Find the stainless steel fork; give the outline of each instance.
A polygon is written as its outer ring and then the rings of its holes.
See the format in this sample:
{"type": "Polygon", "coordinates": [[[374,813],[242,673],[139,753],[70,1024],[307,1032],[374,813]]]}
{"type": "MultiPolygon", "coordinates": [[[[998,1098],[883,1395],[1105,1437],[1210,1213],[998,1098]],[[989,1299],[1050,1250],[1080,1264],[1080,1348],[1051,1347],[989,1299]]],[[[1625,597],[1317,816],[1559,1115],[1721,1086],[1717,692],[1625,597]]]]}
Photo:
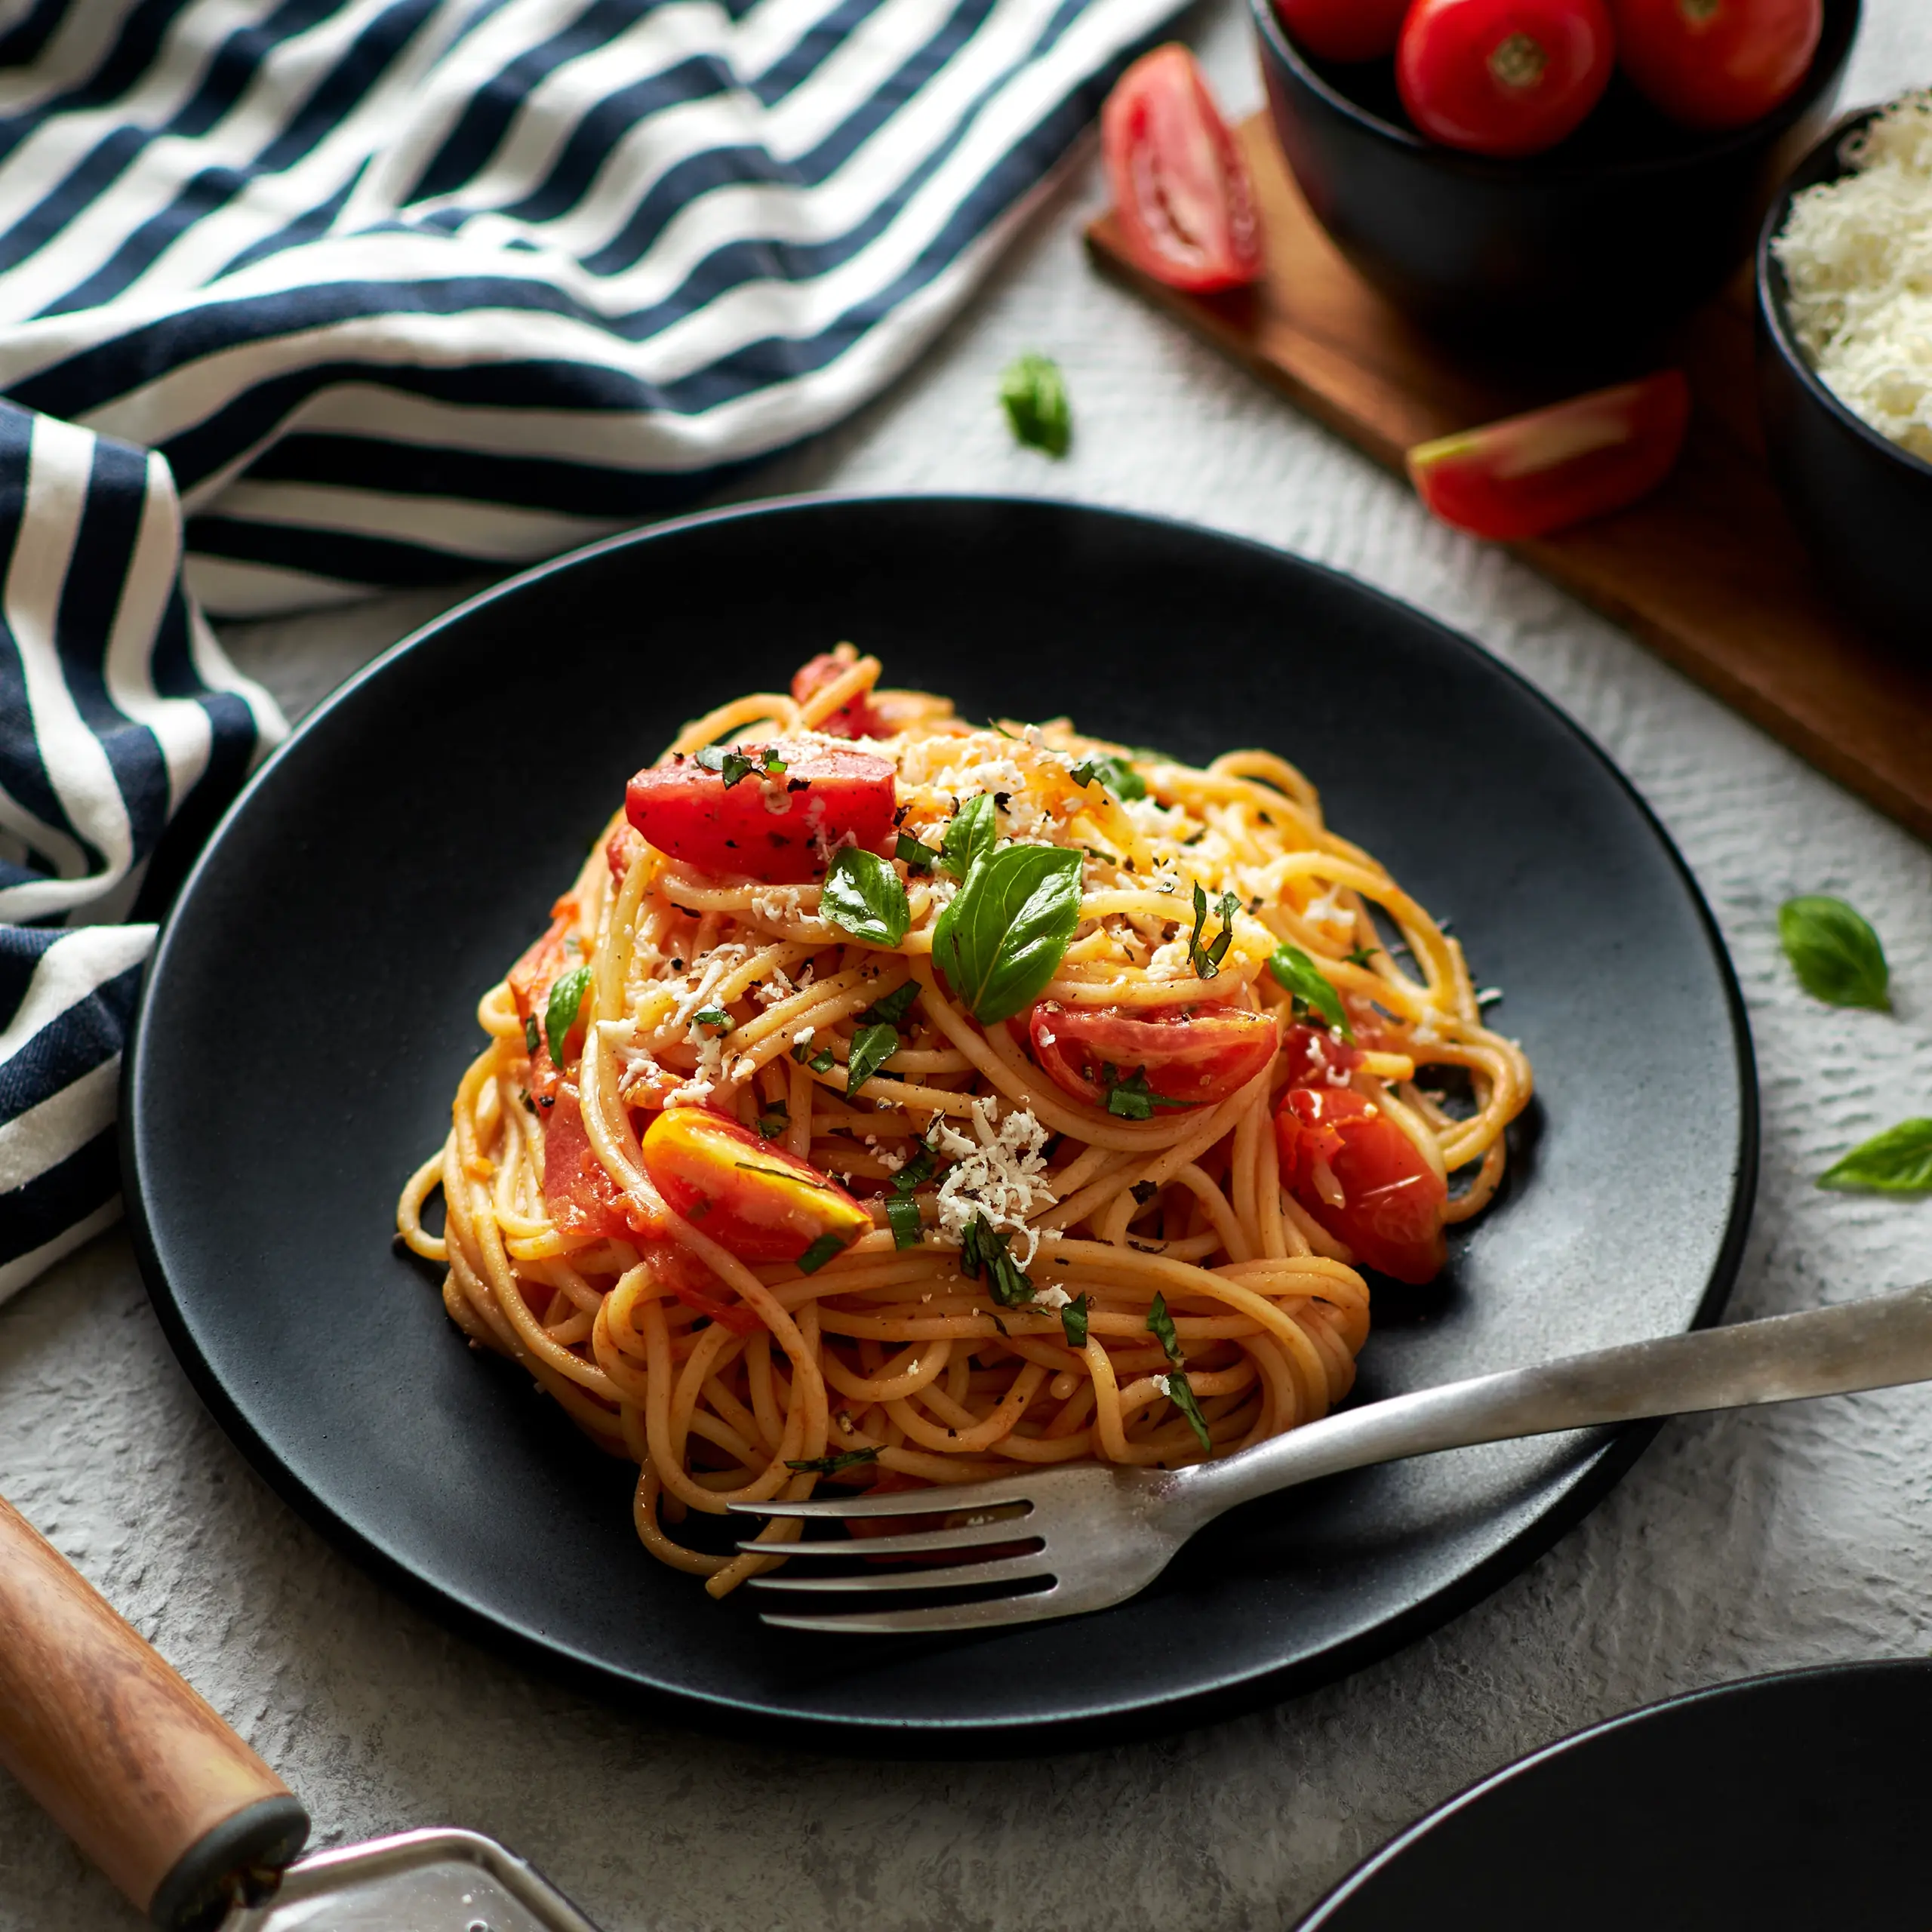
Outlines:
{"type": "Polygon", "coordinates": [[[751,1580],[754,1587],[846,1598],[848,1612],[823,1616],[765,1614],[767,1623],[801,1629],[850,1633],[920,1632],[989,1628],[1098,1610],[1125,1600],[1153,1582],[1189,1537],[1228,1508],[1318,1478],[1413,1455],[1603,1424],[1765,1404],[1932,1380],[1932,1281],[1889,1297],[1619,1346],[1396,1397],[1327,1417],[1226,1459],[1167,1472],[1098,1465],[1015,1473],[991,1482],[851,1499],[732,1504],[743,1514],[829,1522],[930,1515],[932,1527],[875,1537],[804,1541],[788,1546],[786,1567],[751,1580]],[[972,1600],[896,1609],[867,1608],[867,1597],[990,1588],[1000,1592],[972,1600]],[[826,1574],[814,1559],[921,1556],[942,1559],[931,1566],[871,1567],[862,1574],[826,1574]]]}

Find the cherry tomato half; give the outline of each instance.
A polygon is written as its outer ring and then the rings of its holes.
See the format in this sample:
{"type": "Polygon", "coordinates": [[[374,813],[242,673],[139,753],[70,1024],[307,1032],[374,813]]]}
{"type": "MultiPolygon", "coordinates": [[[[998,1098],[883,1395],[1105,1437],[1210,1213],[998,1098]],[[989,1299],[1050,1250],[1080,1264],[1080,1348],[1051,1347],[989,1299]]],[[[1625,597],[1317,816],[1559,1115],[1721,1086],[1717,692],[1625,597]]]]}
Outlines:
{"type": "Polygon", "coordinates": [[[1614,28],[1602,0],[1414,0],[1403,26],[1397,51],[1397,78],[1402,102],[1420,131],[1448,146],[1497,157],[1527,155],[1551,148],[1574,130],[1595,106],[1610,80],[1614,64],[1614,28]]]}
{"type": "Polygon", "coordinates": [[[1670,371],[1414,448],[1407,454],[1408,472],[1425,504],[1442,520],[1479,537],[1504,541],[1535,537],[1626,506],[1661,484],[1676,462],[1686,435],[1690,408],[1689,387],[1681,372],[1670,371]]]}
{"type": "Polygon", "coordinates": [[[1410,0],[1275,0],[1275,10],[1281,23],[1300,46],[1316,58],[1340,63],[1355,63],[1387,57],[1395,50],[1410,0]]]}
{"type": "Polygon", "coordinates": [[[1760,118],[1791,96],[1803,82],[1823,32],[1823,0],[1611,0],[1621,66],[1632,83],[1662,112],[1684,125],[1709,131],[1736,128],[1760,118]]]}
{"type": "Polygon", "coordinates": [[[1346,1085],[1352,1073],[1364,1063],[1362,1049],[1330,1030],[1297,1023],[1287,1029],[1282,1044],[1290,1088],[1346,1085]]]}
{"type": "MultiPolygon", "coordinates": [[[[819,723],[815,728],[826,735],[843,737],[878,737],[886,734],[885,729],[868,699],[863,697],[848,701],[819,723]]],[[[826,652],[810,660],[792,678],[790,690],[794,701],[802,705],[815,694],[844,675],[856,660],[826,652]]]]}
{"type": "Polygon", "coordinates": [[[1102,110],[1103,155],[1123,244],[1134,264],[1155,279],[1180,289],[1205,292],[1244,285],[1257,279],[1263,266],[1259,221],[1253,186],[1242,158],[1189,50],[1174,43],[1156,49],[1134,63],[1118,82],[1102,110]]]}
{"type": "Polygon", "coordinates": [[[1226,1098],[1266,1067],[1275,1057],[1278,1035],[1274,1017],[1230,1006],[1136,1009],[1074,1007],[1044,1001],[1034,1005],[1026,1023],[1032,1050],[1039,1066],[1064,1093],[1104,1109],[1108,1106],[1110,1082],[1129,1081],[1144,1075],[1145,1096],[1188,1105],[1207,1104],[1226,1098]]]}
{"type": "Polygon", "coordinates": [[[1275,1127],[1282,1183],[1319,1224],[1346,1244],[1360,1263],[1399,1281],[1419,1285],[1432,1280],[1447,1259],[1442,1226],[1446,1184],[1406,1134],[1375,1104],[1350,1088],[1289,1088],[1275,1115],[1275,1127]]]}
{"type": "Polygon", "coordinates": [[[554,1227],[562,1233],[635,1238],[626,1214],[625,1196],[594,1152],[583,1121],[578,1090],[565,1081],[556,1086],[544,1118],[543,1195],[546,1210],[554,1227]]]}
{"type": "Polygon", "coordinates": [[[760,1137],[737,1122],[703,1108],[669,1108],[654,1118],[641,1142],[645,1170],[668,1204],[733,1255],[747,1262],[795,1261],[827,1235],[843,1247],[870,1229],[872,1223],[865,1209],[820,1171],[760,1137]]]}
{"type": "MultiPolygon", "coordinates": [[[[844,841],[878,851],[890,846],[896,801],[894,768],[889,760],[866,753],[783,740],[771,748],[786,761],[783,774],[768,775],[759,768],[728,783],[726,777],[685,755],[636,774],[627,786],[626,810],[629,822],[654,847],[709,872],[746,876],[769,883],[804,883],[824,874],[827,851],[844,841]]],[[[746,747],[744,754],[756,763],[767,747],[746,747]]]]}

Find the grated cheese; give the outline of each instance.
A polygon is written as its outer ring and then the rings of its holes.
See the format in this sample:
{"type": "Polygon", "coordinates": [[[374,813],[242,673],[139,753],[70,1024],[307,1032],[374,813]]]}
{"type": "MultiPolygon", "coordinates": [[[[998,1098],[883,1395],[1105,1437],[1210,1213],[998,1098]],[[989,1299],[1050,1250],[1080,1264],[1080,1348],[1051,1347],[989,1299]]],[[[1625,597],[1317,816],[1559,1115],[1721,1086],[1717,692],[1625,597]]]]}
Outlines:
{"type": "Polygon", "coordinates": [[[1794,334],[1815,372],[1843,404],[1878,432],[1916,456],[1932,461],[1932,90],[1903,96],[1845,145],[1852,173],[1801,192],[1773,248],[1789,283],[1787,310],[1794,334]]]}
{"type": "Polygon", "coordinates": [[[1042,1152],[1048,1131],[1028,1109],[1015,1107],[996,1121],[997,1100],[989,1094],[974,1101],[970,1116],[971,1138],[940,1118],[934,1122],[936,1150],[955,1161],[938,1188],[936,1207],[940,1235],[963,1243],[966,1229],[980,1214],[995,1232],[1009,1232],[1024,1238],[1024,1251],[1014,1257],[1023,1269],[1030,1266],[1038,1247],[1038,1233],[1027,1225],[1027,1218],[1055,1201],[1042,1152]]]}

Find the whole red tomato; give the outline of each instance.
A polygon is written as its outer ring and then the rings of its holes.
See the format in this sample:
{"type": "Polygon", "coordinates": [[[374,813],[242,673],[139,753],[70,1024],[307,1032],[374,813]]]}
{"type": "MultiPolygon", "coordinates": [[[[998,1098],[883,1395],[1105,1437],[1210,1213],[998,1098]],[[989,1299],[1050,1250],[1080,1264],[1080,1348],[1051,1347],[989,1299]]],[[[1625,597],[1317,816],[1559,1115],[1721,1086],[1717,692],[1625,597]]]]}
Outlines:
{"type": "Polygon", "coordinates": [[[1496,156],[1521,156],[1547,149],[1573,131],[1595,105],[1612,75],[1615,49],[1611,19],[1601,0],[1414,0],[1402,28],[1397,55],[1397,77],[1403,103],[1420,131],[1445,145],[1496,156]]]}
{"type": "Polygon", "coordinates": [[[1712,131],[1741,127],[1762,117],[1796,91],[1809,67],[1823,30],[1823,0],[1611,0],[1620,64],[1632,83],[1662,112],[1687,127],[1712,131]]]}
{"type": "Polygon", "coordinates": [[[1386,57],[1395,50],[1410,0],[1275,0],[1278,18],[1299,46],[1316,58],[1342,63],[1357,63],[1386,57]]]}

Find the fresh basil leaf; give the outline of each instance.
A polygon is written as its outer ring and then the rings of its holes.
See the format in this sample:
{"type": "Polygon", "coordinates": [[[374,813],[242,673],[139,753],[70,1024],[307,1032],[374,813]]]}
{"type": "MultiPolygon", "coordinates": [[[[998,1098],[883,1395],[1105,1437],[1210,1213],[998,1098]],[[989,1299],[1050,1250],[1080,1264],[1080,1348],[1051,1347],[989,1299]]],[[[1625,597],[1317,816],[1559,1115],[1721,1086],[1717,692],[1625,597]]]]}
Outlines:
{"type": "Polygon", "coordinates": [[[1034,1284],[1007,1252],[1011,1238],[1011,1232],[996,1232],[982,1213],[966,1226],[961,1246],[961,1268],[969,1278],[985,1277],[995,1300],[1008,1308],[1029,1305],[1035,1298],[1034,1284]]]}
{"type": "Polygon", "coordinates": [[[1148,795],[1145,780],[1125,759],[1113,754],[1094,754],[1071,768],[1069,775],[1074,783],[1083,786],[1098,783],[1124,801],[1140,800],[1148,795]]]}
{"type": "Polygon", "coordinates": [[[876,1461],[880,1452],[878,1447],[868,1447],[815,1458],[795,1460],[788,1460],[786,1466],[798,1472],[832,1475],[854,1466],[876,1461]]]}
{"type": "Polygon", "coordinates": [[[1828,1189],[1900,1193],[1932,1192],[1932,1118],[1915,1118],[1901,1121],[1853,1149],[1819,1178],[1817,1186],[1828,1189]]]}
{"type": "Polygon", "coordinates": [[[1071,407],[1061,369],[1054,360],[1035,352],[1028,352],[1014,360],[1001,374],[999,395],[1016,441],[1058,458],[1065,456],[1071,443],[1071,407]]]}
{"type": "Polygon", "coordinates": [[[1067,1346],[1075,1350],[1083,1349],[1088,1342],[1089,1296],[1083,1292],[1066,1305],[1061,1310],[1063,1334],[1067,1346]]]}
{"type": "Polygon", "coordinates": [[[1779,931],[1783,949],[1804,988],[1817,998],[1835,1005],[1889,1010],[1888,968],[1881,940],[1867,921],[1845,901],[1829,896],[1806,895],[1788,900],[1779,910],[1779,931]]]}
{"type": "Polygon", "coordinates": [[[1104,1069],[1108,1075],[1106,1108],[1109,1114],[1127,1119],[1141,1121],[1150,1119],[1155,1108],[1184,1108],[1190,1103],[1151,1092],[1144,1067],[1137,1069],[1128,1080],[1115,1078],[1116,1070],[1109,1066],[1104,1069]]]}
{"type": "Polygon", "coordinates": [[[848,1057],[847,1095],[856,1094],[866,1081],[876,1073],[884,1062],[900,1049],[900,1040],[897,1028],[888,1023],[866,1026],[855,1033],[848,1057]]]}
{"type": "Polygon", "coordinates": [[[904,884],[884,860],[874,853],[849,846],[836,854],[823,884],[820,910],[826,921],[869,945],[894,948],[904,939],[910,920],[904,884]]]}
{"type": "Polygon", "coordinates": [[[729,1032],[735,1028],[736,1022],[726,1011],[720,1008],[708,1008],[697,1011],[692,1015],[693,1023],[709,1026],[721,1035],[729,1032]]]}
{"type": "Polygon", "coordinates": [[[918,1143],[916,1152],[909,1157],[893,1178],[893,1188],[897,1192],[909,1192],[933,1177],[937,1168],[937,1159],[933,1149],[924,1141],[918,1143]]]}
{"type": "Polygon", "coordinates": [[[964,881],[977,858],[994,850],[998,835],[996,809],[991,795],[982,793],[965,801],[949,823],[943,838],[938,865],[940,870],[964,881]]]}
{"type": "Polygon", "coordinates": [[[917,1001],[921,990],[918,981],[909,980],[866,1010],[862,1017],[867,1021],[896,1026],[901,1023],[917,1001]]]}
{"type": "Polygon", "coordinates": [[[1346,962],[1365,970],[1368,968],[1371,958],[1383,949],[1375,946],[1361,946],[1353,949],[1345,955],[1346,962]]]}
{"type": "Polygon", "coordinates": [[[808,1275],[815,1272],[843,1251],[847,1244],[835,1235],[824,1234],[816,1238],[798,1258],[795,1264],[802,1272],[808,1275]]]}
{"type": "Polygon", "coordinates": [[[1026,1009],[1051,979],[1080,921],[1082,859],[1078,851],[1038,844],[1017,844],[984,854],[976,861],[960,891],[943,910],[934,930],[934,958],[958,996],[982,1025],[995,1024],[1026,1009]]]}
{"type": "Polygon", "coordinates": [[[940,860],[940,854],[915,837],[902,832],[897,836],[894,855],[912,872],[929,872],[940,860]]]}
{"type": "Polygon", "coordinates": [[[1299,1004],[1311,1009],[1346,1039],[1353,1041],[1354,1035],[1340,995],[1307,953],[1285,943],[1278,947],[1269,961],[1271,974],[1299,1004]]]}
{"type": "Polygon", "coordinates": [[[755,1123],[756,1130],[761,1138],[769,1140],[778,1138],[786,1131],[789,1124],[789,1110],[786,1100],[780,1099],[773,1102],[770,1107],[759,1115],[755,1123]]]}
{"type": "Polygon", "coordinates": [[[551,1058],[560,1070],[565,1064],[564,1050],[568,1035],[576,1023],[592,977],[589,966],[580,966],[559,977],[551,989],[544,1023],[551,1058]]]}
{"type": "MultiPolygon", "coordinates": [[[[737,749],[710,746],[702,748],[694,755],[695,761],[703,768],[720,774],[728,791],[760,769],[761,761],[737,749]]],[[[761,755],[768,770],[769,754],[761,755]]],[[[785,768],[781,763],[777,768],[781,771],[785,768]]]]}
{"type": "Polygon", "coordinates": [[[920,1208],[910,1190],[889,1193],[884,1198],[885,1213],[894,1235],[896,1249],[904,1250],[919,1245],[924,1236],[920,1208]]]}
{"type": "Polygon", "coordinates": [[[1170,1362],[1178,1370],[1185,1360],[1179,1346],[1175,1327],[1161,1293],[1155,1291],[1146,1324],[1149,1331],[1159,1341],[1170,1362]]]}
{"type": "Polygon", "coordinates": [[[1211,1453],[1212,1444],[1209,1431],[1186,1374],[1177,1367],[1166,1378],[1170,1398],[1189,1423],[1204,1450],[1211,1453]]]}
{"type": "Polygon", "coordinates": [[[534,1060],[540,1050],[543,1044],[543,1037],[537,1020],[534,1014],[525,1018],[524,1032],[528,1055],[534,1060]]]}
{"type": "Polygon", "coordinates": [[[1204,980],[1215,977],[1234,937],[1234,920],[1241,905],[1237,894],[1225,891],[1215,906],[1223,926],[1220,935],[1204,947],[1201,942],[1210,905],[1203,887],[1197,881],[1193,887],[1194,921],[1189,945],[1189,958],[1196,976],[1204,980]]]}

